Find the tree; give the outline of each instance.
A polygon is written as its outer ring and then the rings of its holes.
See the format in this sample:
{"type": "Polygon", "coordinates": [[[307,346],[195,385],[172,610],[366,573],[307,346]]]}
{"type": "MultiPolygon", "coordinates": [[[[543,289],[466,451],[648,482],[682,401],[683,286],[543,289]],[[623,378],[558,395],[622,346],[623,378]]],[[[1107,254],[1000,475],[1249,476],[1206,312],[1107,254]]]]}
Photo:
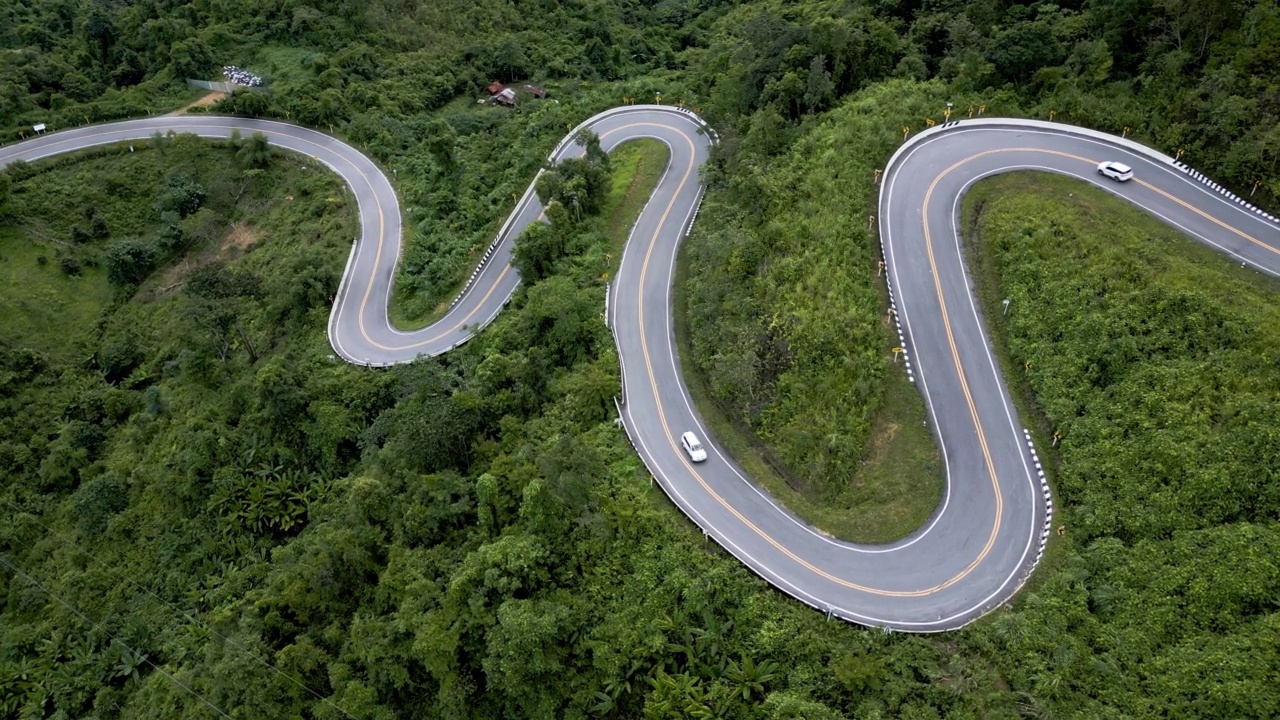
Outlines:
{"type": "Polygon", "coordinates": [[[809,112],[814,112],[822,108],[826,105],[835,86],[832,80],[832,75],[827,69],[827,58],[822,55],[817,55],[810,61],[807,85],[804,97],[804,102],[809,112]]]}
{"type": "Polygon", "coordinates": [[[1240,4],[1227,0],[1154,0],[1153,4],[1160,12],[1155,23],[1164,33],[1166,41],[1178,50],[1186,51],[1197,60],[1202,59],[1208,50],[1209,42],[1226,28],[1238,23],[1241,16],[1240,4]]]}
{"type": "Polygon", "coordinates": [[[0,171],[0,225],[5,224],[13,218],[13,214],[10,202],[12,194],[12,181],[9,172],[0,171]]]}
{"type": "Polygon", "coordinates": [[[502,696],[508,709],[506,717],[545,718],[556,717],[558,707],[571,693],[571,668],[566,666],[572,647],[570,640],[580,621],[575,610],[571,593],[560,591],[545,599],[508,599],[497,608],[497,624],[486,634],[486,652],[483,665],[488,688],[502,696]]]}
{"type": "Polygon", "coordinates": [[[93,3],[84,24],[84,30],[99,63],[105,64],[110,56],[113,47],[117,39],[117,32],[110,16],[100,4],[93,3]]]}
{"type": "Polygon", "coordinates": [[[237,161],[245,168],[261,170],[269,166],[271,159],[271,150],[265,135],[260,132],[255,132],[248,140],[243,142],[237,152],[237,161]]]}
{"type": "Polygon", "coordinates": [[[565,207],[574,222],[579,222],[584,217],[598,213],[607,197],[609,186],[609,173],[606,161],[583,158],[567,158],[543,173],[537,181],[536,190],[543,205],[549,205],[555,200],[565,207]]]}
{"type": "Polygon", "coordinates": [[[268,115],[270,108],[270,101],[265,94],[252,90],[238,89],[219,100],[215,107],[217,111],[244,117],[263,117],[268,115]]]}
{"type": "Polygon", "coordinates": [[[394,407],[382,413],[373,424],[366,437],[366,442],[377,443],[382,449],[379,459],[386,467],[405,470],[415,473],[428,473],[454,469],[465,470],[471,456],[470,441],[481,420],[475,408],[456,392],[456,380],[435,361],[422,361],[402,370],[404,392],[394,407]]]}
{"type": "Polygon", "coordinates": [[[527,227],[516,240],[512,263],[525,283],[532,284],[552,275],[557,262],[564,255],[566,247],[563,230],[547,223],[537,222],[527,227]]]}
{"type": "Polygon", "coordinates": [[[610,168],[608,154],[604,151],[598,135],[589,128],[584,128],[576,133],[573,141],[584,149],[584,156],[588,164],[600,167],[607,173],[610,168]]]}
{"type": "Polygon", "coordinates": [[[136,285],[146,278],[155,269],[156,253],[151,241],[134,238],[113,241],[107,248],[105,262],[109,282],[119,287],[136,285]]]}
{"type": "Polygon", "coordinates": [[[764,716],[774,720],[845,720],[845,716],[836,710],[822,703],[806,697],[802,693],[791,690],[769,693],[762,706],[764,716]]]}
{"type": "Polygon", "coordinates": [[[519,39],[513,35],[504,35],[498,40],[497,45],[492,51],[492,67],[499,80],[506,82],[525,76],[527,72],[528,59],[523,46],[519,39]]]}
{"type": "Polygon", "coordinates": [[[423,143],[427,151],[446,175],[454,175],[458,168],[456,154],[457,133],[453,126],[439,117],[434,117],[429,121],[424,129],[424,138],[423,143]]]}
{"type": "Polygon", "coordinates": [[[176,213],[180,217],[184,218],[195,212],[200,206],[204,199],[205,192],[203,186],[197,178],[188,174],[179,172],[170,175],[161,188],[156,203],[156,208],[159,213],[172,212],[176,213]]]}
{"type": "Polygon", "coordinates": [[[174,75],[179,78],[202,78],[211,71],[214,65],[212,51],[203,41],[195,37],[173,43],[170,49],[170,60],[174,75]]]}
{"type": "Polygon", "coordinates": [[[72,514],[81,533],[88,536],[98,535],[104,530],[111,517],[125,509],[128,504],[127,486],[113,475],[104,475],[93,479],[81,486],[73,496],[71,508],[72,514]]]}
{"type": "Polygon", "coordinates": [[[598,318],[599,304],[597,293],[579,288],[567,277],[558,274],[528,288],[526,304],[519,312],[520,328],[529,347],[541,348],[557,365],[572,366],[594,352],[596,332],[604,327],[598,318]]]}
{"type": "Polygon", "coordinates": [[[1065,56],[1065,51],[1048,23],[1040,21],[1018,23],[997,33],[987,51],[986,57],[995,67],[997,72],[1005,79],[1017,83],[1026,83],[1037,69],[1061,63],[1065,56]]]}
{"type": "Polygon", "coordinates": [[[209,263],[194,270],[187,278],[185,289],[190,295],[211,300],[221,300],[238,297],[247,297],[256,298],[262,295],[262,279],[251,271],[236,269],[220,263],[209,263]]]}

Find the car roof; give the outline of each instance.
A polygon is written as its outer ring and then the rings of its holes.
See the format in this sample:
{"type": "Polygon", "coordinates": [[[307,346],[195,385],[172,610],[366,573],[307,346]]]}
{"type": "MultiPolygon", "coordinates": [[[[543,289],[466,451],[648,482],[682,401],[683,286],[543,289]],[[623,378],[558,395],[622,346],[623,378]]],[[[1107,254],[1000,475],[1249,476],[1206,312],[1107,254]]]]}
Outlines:
{"type": "Polygon", "coordinates": [[[692,431],[687,431],[682,434],[682,439],[693,442],[697,442],[698,438],[692,431]]]}
{"type": "Polygon", "coordinates": [[[1106,164],[1120,172],[1129,172],[1132,168],[1122,163],[1114,161],[1108,161],[1106,164]]]}

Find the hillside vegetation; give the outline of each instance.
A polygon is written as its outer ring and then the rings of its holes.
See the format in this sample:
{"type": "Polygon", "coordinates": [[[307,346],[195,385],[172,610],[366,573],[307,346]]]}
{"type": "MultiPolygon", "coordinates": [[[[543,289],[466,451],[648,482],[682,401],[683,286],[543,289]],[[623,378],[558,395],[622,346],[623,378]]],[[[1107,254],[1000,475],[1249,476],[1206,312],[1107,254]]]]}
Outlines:
{"type": "MultiPolygon", "coordinates": [[[[910,387],[903,366],[894,364],[890,349],[896,344],[883,279],[878,279],[879,244],[870,222],[874,207],[874,170],[901,140],[901,116],[926,115],[951,96],[943,85],[890,80],[857,95],[851,102],[810,122],[777,153],[750,131],[738,152],[714,166],[705,208],[684,252],[689,275],[683,289],[690,350],[686,361],[703,382],[698,390],[714,399],[728,420],[716,425],[720,435],[734,436],[733,422],[756,431],[767,445],[750,470],[802,517],[828,532],[852,540],[880,542],[896,539],[921,526],[940,502],[943,483],[938,455],[927,427],[919,394],[911,390],[886,393],[886,384],[910,387]],[[866,152],[847,152],[856,145],[866,152]]],[[[751,459],[753,449],[740,443],[733,449],[751,459]]]]}
{"type": "MultiPolygon", "coordinates": [[[[701,538],[655,489],[612,421],[618,362],[599,311],[618,242],[655,154],[578,168],[600,192],[597,215],[559,218],[521,239],[517,261],[527,280],[507,311],[476,340],[443,358],[376,372],[332,362],[323,329],[352,235],[352,205],[334,179],[304,160],[272,155],[249,137],[228,148],[180,137],[0,174],[0,252],[5,258],[0,324],[0,715],[7,717],[506,717],[1275,717],[1278,667],[1274,292],[1120,207],[1071,189],[1086,205],[1065,205],[1059,185],[997,186],[971,206],[986,300],[1017,294],[1010,320],[993,328],[1013,381],[1052,465],[1064,532],[1014,606],[955,635],[907,638],[835,623],[781,596],[701,538]]],[[[708,198],[685,253],[686,370],[769,486],[813,522],[843,535],[903,533],[936,502],[937,480],[928,439],[886,430],[920,409],[892,366],[873,234],[874,172],[907,133],[955,110],[1060,119],[1135,137],[1188,161],[1274,211],[1280,185],[1280,9],[1274,0],[1233,3],[867,2],[322,2],[145,0],[127,3],[26,0],[0,5],[0,142],[16,140],[36,122],[58,127],[177,109],[197,96],[179,82],[237,64],[265,77],[272,94],[235,93],[212,111],[299,121],[350,140],[389,170],[401,196],[408,236],[393,313],[411,325],[446,303],[556,140],[587,115],[620,102],[683,101],[711,120],[722,138],[707,171],[708,198]],[[542,84],[551,96],[509,109],[474,103],[491,81],[542,84]]]]}
{"type": "Polygon", "coordinates": [[[1260,689],[1280,672],[1280,524],[1280,310],[1275,301],[1280,283],[1237,266],[1103,192],[1069,179],[1020,173],[980,183],[965,202],[970,256],[974,259],[986,316],[995,321],[1006,377],[1030,393],[1024,403],[1048,434],[1061,436],[1057,449],[1044,448],[1057,466],[1055,486],[1066,509],[1057,518],[1070,539],[1061,549],[1061,570],[1028,595],[1023,611],[996,618],[990,629],[1022,663],[1003,663],[1016,686],[1026,682],[1049,698],[1075,698],[1086,716],[1268,717],[1280,713],[1280,697],[1260,689]],[[1000,316],[1002,298],[1012,299],[1008,316],[1000,316]]]}
{"type": "MultiPolygon", "coordinates": [[[[6,474],[0,530],[6,592],[0,648],[0,701],[6,713],[114,717],[217,716],[213,709],[251,708],[269,717],[671,717],[703,712],[731,718],[822,717],[945,709],[977,716],[1013,712],[982,660],[957,658],[932,639],[890,636],[833,622],[778,595],[731,558],[709,549],[654,487],[611,417],[619,367],[599,312],[603,283],[617,243],[657,173],[644,172],[644,146],[620,155],[626,176],[597,185],[599,214],[578,220],[559,212],[516,257],[529,280],[496,324],[455,354],[378,373],[333,361],[324,340],[326,298],[305,293],[335,286],[352,211],[328,176],[306,174],[292,160],[274,159],[256,179],[262,199],[237,208],[264,236],[252,249],[189,271],[180,289],[157,287],[174,269],[160,266],[139,285],[124,285],[85,342],[89,361],[10,346],[4,350],[5,437],[27,439],[3,445],[6,474]],[[984,689],[940,696],[927,677],[978,672],[984,689]],[[313,236],[307,217],[344,226],[313,236]],[[303,266],[289,264],[305,250],[317,259],[303,266]]],[[[152,149],[113,158],[133,197],[167,181],[152,171],[152,149]]],[[[210,150],[209,187],[244,175],[234,152],[210,150]]],[[[71,181],[78,163],[40,174],[46,184],[71,181]]],[[[65,193],[69,207],[45,220],[83,214],[65,193]]],[[[189,150],[199,142],[180,137],[166,143],[189,150]]]]}

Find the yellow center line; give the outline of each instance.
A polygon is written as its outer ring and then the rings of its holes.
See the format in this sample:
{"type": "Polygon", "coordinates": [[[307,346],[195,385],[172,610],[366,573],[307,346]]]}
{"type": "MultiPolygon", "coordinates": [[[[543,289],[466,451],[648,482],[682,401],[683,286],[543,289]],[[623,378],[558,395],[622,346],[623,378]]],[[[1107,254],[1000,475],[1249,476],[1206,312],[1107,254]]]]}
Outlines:
{"type": "MultiPolygon", "coordinates": [[[[681,451],[667,422],[660,399],[645,336],[642,330],[641,341],[646,366],[660,421],[671,449],[688,471],[708,494],[742,523],[784,555],[815,574],[841,586],[879,596],[898,597],[920,597],[936,593],[961,581],[983,562],[994,546],[1000,530],[1003,511],[1003,497],[993,459],[985,436],[985,432],[968,384],[958,353],[933,250],[927,210],[934,191],[941,180],[961,166],[978,158],[998,152],[1039,152],[1057,155],[1093,164],[1089,159],[1063,152],[1033,148],[1008,148],[977,153],[954,164],[934,178],[927,191],[922,205],[923,225],[926,248],[942,318],[957,375],[975,428],[995,497],[995,509],[992,527],[985,544],[974,559],[954,576],[934,586],[912,591],[891,591],[855,583],[828,573],[798,556],[758,527],[714,491],[681,451]]],[[[653,247],[667,216],[665,212],[650,243],[641,272],[639,306],[640,324],[643,329],[643,285],[653,247]]],[[[1234,232],[1250,238],[1234,228],[1229,228],[1234,232]]]]}
{"type": "MultiPolygon", "coordinates": [[[[993,546],[1000,530],[1003,500],[994,464],[958,353],[934,256],[927,210],[934,191],[941,180],[959,167],[978,158],[996,153],[1013,152],[1045,153],[1077,160],[1092,165],[1093,161],[1070,153],[1036,148],[1003,148],[974,154],[954,164],[935,177],[926,192],[922,207],[924,238],[941,314],[957,375],[973,421],[995,496],[996,504],[993,526],[986,543],[975,559],[953,577],[932,587],[911,591],[890,591],[858,584],[830,574],[796,555],[762,530],[716,493],[681,452],[665,416],[644,331],[644,284],[654,248],[680,193],[694,170],[692,157],[649,242],[641,270],[637,297],[642,351],[660,422],[672,451],[706,492],[737,519],[788,558],[819,576],[845,587],[876,595],[895,597],[918,597],[933,594],[962,580],[986,558],[993,546]]],[[[388,347],[375,342],[366,334],[363,318],[380,261],[385,238],[385,217],[381,203],[375,198],[379,219],[379,231],[373,271],[359,309],[359,327],[366,340],[378,348],[389,350],[409,349],[435,341],[465,326],[501,283],[511,266],[505,267],[474,309],[458,325],[433,338],[401,347],[388,347]]],[[[1252,243],[1279,255],[1280,249],[1267,244],[1150,184],[1137,179],[1138,184],[1153,191],[1252,243]]],[[[226,132],[233,128],[193,125],[190,129],[226,132]]],[[[654,123],[633,123],[607,132],[602,137],[630,128],[654,123]]],[[[372,187],[364,172],[341,155],[336,155],[346,162],[372,187]]],[[[323,147],[306,139],[290,136],[291,140],[315,147],[323,147]]],[[[82,140],[85,136],[43,146],[48,148],[82,140]]],[[[685,132],[677,130],[689,146],[693,151],[693,142],[685,132]]],[[[115,130],[87,136],[98,137],[111,135],[115,130]]]]}
{"type": "MultiPolygon", "coordinates": [[[[361,334],[368,343],[380,349],[393,351],[410,349],[424,346],[444,338],[448,335],[464,328],[483,307],[493,293],[500,285],[511,268],[509,264],[505,266],[474,308],[457,323],[433,337],[401,346],[389,346],[381,344],[371,338],[366,331],[364,320],[367,305],[380,263],[385,233],[382,206],[378,203],[379,223],[378,243],[373,269],[358,311],[358,324],[361,334]]],[[[623,125],[603,133],[599,138],[604,139],[615,133],[639,126],[665,127],[643,122],[623,125]]],[[[541,213],[538,220],[544,218],[546,213],[541,213]]]]}
{"type": "MultiPolygon", "coordinates": [[[[991,548],[990,540],[980,557],[959,574],[937,585],[925,589],[910,591],[895,591],[876,588],[852,582],[831,574],[812,564],[783,545],[752,522],[713,489],[679,449],[672,431],[666,420],[663,405],[660,398],[644,331],[644,285],[653,250],[674,204],[693,169],[691,162],[663,214],[650,240],[642,266],[637,296],[641,346],[647,372],[660,422],[671,450],[707,494],[758,536],[794,562],[821,577],[841,586],[871,594],[892,597],[919,597],[933,594],[961,580],[971,572],[991,548]]],[[[691,138],[681,132],[685,140],[692,146],[691,138]]]]}
{"type": "Polygon", "coordinates": [[[1157,193],[1240,237],[1245,240],[1273,253],[1280,255],[1280,248],[1272,246],[1218,219],[1182,200],[1140,179],[1135,178],[1134,182],[1157,193]]]}

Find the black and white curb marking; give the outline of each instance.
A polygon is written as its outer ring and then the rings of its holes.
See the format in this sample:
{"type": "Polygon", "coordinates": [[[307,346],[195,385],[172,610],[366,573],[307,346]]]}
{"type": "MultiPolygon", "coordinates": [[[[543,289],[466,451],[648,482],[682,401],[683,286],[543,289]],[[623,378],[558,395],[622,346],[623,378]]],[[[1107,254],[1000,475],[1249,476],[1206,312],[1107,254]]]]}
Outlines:
{"type": "MultiPolygon", "coordinates": [[[[491,242],[485,251],[481,259],[477,264],[469,278],[464,285],[462,289],[450,304],[449,310],[451,310],[466,297],[468,292],[485,269],[505,236],[505,231],[496,237],[491,242]]],[[[519,212],[519,207],[513,213],[513,215],[519,212]]]]}
{"type": "Polygon", "coordinates": [[[1038,477],[1045,505],[1045,515],[1036,556],[1028,571],[1028,575],[1037,566],[1043,555],[1052,529],[1053,502],[1046,476],[1034,445],[1030,431],[1023,428],[1025,441],[1038,477]]]}
{"type": "Polygon", "coordinates": [[[1273,215],[1253,205],[1246,200],[1231,192],[1219,184],[1213,181],[1202,173],[1179,161],[1174,160],[1174,166],[1193,179],[1252,213],[1280,226],[1280,219],[1273,215]]]}
{"type": "MultiPolygon", "coordinates": [[[[910,354],[896,306],[896,302],[887,262],[885,266],[885,281],[889,297],[889,313],[893,317],[899,339],[899,344],[905,364],[905,368],[910,382],[915,383],[914,373],[910,358],[910,354]]],[[[880,239],[881,249],[881,258],[887,260],[888,255],[882,235],[880,239]]]]}

